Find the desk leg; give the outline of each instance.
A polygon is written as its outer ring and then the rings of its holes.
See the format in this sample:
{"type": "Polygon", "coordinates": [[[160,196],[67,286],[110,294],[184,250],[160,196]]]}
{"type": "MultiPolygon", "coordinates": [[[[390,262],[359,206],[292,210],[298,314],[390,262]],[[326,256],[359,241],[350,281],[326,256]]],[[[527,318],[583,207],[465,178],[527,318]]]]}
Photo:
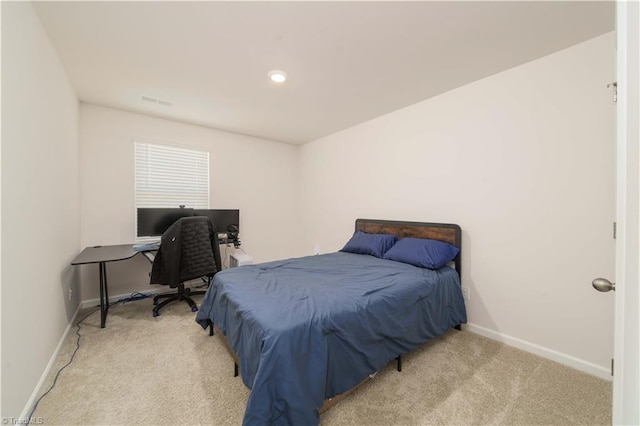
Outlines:
{"type": "Polygon", "coordinates": [[[105,328],[106,322],[107,313],[109,308],[109,302],[107,285],[106,262],[99,262],[100,282],[100,298],[101,320],[101,328],[105,328]]]}

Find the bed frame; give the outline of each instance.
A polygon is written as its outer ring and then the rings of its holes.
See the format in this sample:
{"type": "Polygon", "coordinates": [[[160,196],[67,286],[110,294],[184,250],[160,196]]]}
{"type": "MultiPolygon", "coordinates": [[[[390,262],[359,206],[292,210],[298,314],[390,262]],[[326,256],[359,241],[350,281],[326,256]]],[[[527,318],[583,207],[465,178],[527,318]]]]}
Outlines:
{"type": "MultiPolygon", "coordinates": [[[[432,223],[420,222],[410,222],[379,220],[365,219],[357,219],[355,223],[355,230],[375,234],[381,233],[395,235],[400,239],[405,237],[428,239],[436,240],[448,243],[461,250],[461,229],[459,225],[455,224],[432,223]]],[[[459,253],[454,260],[455,269],[461,279],[461,262],[459,253]]]]}
{"type": "MultiPolygon", "coordinates": [[[[430,239],[446,242],[460,249],[461,249],[461,230],[460,226],[453,224],[418,222],[396,221],[368,219],[356,219],[355,226],[355,230],[375,234],[383,233],[397,236],[399,239],[409,237],[415,238],[430,239]]],[[[318,411],[320,415],[365,383],[374,378],[377,372],[363,379],[359,384],[342,393],[331,398],[325,399],[324,403],[318,411]]],[[[220,339],[234,361],[234,377],[238,376],[239,372],[238,367],[239,359],[229,344],[224,334],[214,324],[210,324],[209,335],[217,334],[220,339]]],[[[461,278],[461,265],[460,252],[453,261],[455,269],[461,278]]],[[[396,358],[397,364],[397,370],[401,372],[402,364],[402,357],[401,355],[396,358]]],[[[462,326],[458,325],[453,328],[460,330],[462,326]]]]}

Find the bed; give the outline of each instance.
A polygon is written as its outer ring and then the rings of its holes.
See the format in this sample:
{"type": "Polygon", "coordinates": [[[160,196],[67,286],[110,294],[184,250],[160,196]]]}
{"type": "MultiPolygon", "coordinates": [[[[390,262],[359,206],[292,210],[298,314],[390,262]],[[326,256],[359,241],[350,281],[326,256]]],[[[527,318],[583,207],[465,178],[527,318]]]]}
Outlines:
{"type": "MultiPolygon", "coordinates": [[[[339,251],[335,253],[297,258],[227,269],[216,274],[201,304],[195,320],[219,336],[240,368],[243,384],[251,389],[242,424],[306,425],[318,423],[320,414],[391,361],[397,360],[400,371],[400,356],[466,321],[466,313],[460,285],[460,253],[446,266],[433,270],[373,256],[339,251]]],[[[461,231],[459,225],[358,219],[356,223],[356,233],[393,235],[400,239],[427,239],[445,242],[459,249],[461,244],[461,231]]]]}

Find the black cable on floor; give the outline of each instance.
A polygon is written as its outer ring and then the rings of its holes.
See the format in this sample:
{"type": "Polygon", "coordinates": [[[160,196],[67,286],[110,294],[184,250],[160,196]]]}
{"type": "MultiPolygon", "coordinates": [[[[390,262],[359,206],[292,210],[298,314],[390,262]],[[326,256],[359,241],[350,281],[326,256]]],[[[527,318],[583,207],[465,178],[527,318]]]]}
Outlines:
{"type": "Polygon", "coordinates": [[[77,336],[76,347],[69,361],[62,367],[58,371],[55,377],[53,382],[48,390],[42,395],[38,399],[35,403],[28,417],[25,421],[30,424],[32,416],[36,409],[40,401],[53,389],[57,382],[59,376],[62,371],[72,363],[74,359],[76,354],[80,347],[80,331],[82,322],[86,320],[89,316],[97,312],[97,309],[91,312],[81,319],[77,324],[77,328],[76,332],[77,336]]]}
{"type": "MultiPolygon", "coordinates": [[[[77,328],[76,332],[77,336],[76,347],[68,363],[59,369],[49,389],[42,395],[38,399],[35,403],[26,421],[30,422],[32,416],[41,400],[53,389],[57,382],[58,378],[62,371],[72,363],[76,354],[80,347],[80,331],[82,322],[98,310],[99,309],[95,309],[83,317],[77,324],[77,328]]],[[[130,297],[119,300],[110,304],[111,305],[122,304],[155,296],[152,294],[146,294],[137,292],[133,292],[130,297]]],[[[99,308],[98,304],[97,308],[99,308]]]]}

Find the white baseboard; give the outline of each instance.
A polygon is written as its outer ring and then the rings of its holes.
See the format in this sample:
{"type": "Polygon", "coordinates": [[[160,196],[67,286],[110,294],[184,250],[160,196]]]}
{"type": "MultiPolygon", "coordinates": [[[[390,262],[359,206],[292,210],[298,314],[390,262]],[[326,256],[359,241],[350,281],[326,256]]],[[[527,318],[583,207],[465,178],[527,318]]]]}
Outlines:
{"type": "MultiPolygon", "coordinates": [[[[134,294],[154,295],[169,292],[177,290],[165,285],[157,285],[157,286],[127,293],[111,296],[109,298],[109,303],[113,303],[130,297],[134,294]]],[[[94,307],[100,305],[100,298],[95,298],[93,299],[84,300],[80,302],[82,308],[94,307]]],[[[195,286],[201,286],[203,283],[198,279],[185,282],[185,286],[195,290],[195,286]]]]}
{"type": "Polygon", "coordinates": [[[584,360],[529,342],[474,324],[468,323],[462,327],[468,331],[491,339],[559,363],[578,370],[598,377],[610,381],[612,380],[611,372],[609,368],[594,364],[584,360]]]}
{"type": "Polygon", "coordinates": [[[60,339],[56,348],[51,356],[49,361],[36,386],[25,406],[22,413],[20,415],[20,419],[27,419],[32,410],[37,398],[46,379],[57,357],[62,345],[69,333],[81,308],[80,303],[60,339]]]}

